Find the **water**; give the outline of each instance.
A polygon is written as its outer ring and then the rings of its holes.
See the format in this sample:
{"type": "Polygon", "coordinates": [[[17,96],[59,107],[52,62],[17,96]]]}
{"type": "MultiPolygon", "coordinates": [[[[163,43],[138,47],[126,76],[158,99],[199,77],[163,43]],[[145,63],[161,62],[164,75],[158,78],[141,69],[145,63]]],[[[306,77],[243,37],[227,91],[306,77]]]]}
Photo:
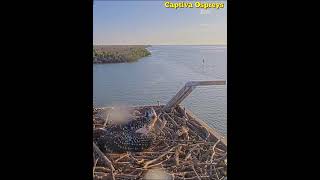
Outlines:
{"type": "MultiPolygon", "coordinates": [[[[93,104],[100,107],[104,106],[127,105],[131,106],[157,104],[158,100],[162,105],[170,100],[184,85],[187,81],[194,80],[227,80],[227,50],[226,46],[153,46],[147,49],[151,50],[152,55],[141,59],[137,62],[133,63],[111,64],[93,64],[93,104]],[[203,58],[205,61],[203,65],[203,58]]],[[[226,135],[227,129],[227,86],[208,86],[206,87],[197,87],[182,103],[187,109],[191,110],[194,114],[224,135],[226,135]]]]}

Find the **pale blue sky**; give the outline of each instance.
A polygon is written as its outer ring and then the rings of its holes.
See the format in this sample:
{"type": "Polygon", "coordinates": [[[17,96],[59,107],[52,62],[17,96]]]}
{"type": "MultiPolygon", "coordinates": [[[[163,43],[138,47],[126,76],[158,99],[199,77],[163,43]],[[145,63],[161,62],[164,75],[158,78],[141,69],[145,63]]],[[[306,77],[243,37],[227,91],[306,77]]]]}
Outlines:
{"type": "MultiPolygon", "coordinates": [[[[221,9],[209,9],[207,12],[197,8],[189,8],[177,9],[165,8],[162,1],[95,1],[93,9],[93,43],[96,44],[115,45],[120,44],[125,45],[129,44],[172,45],[188,45],[227,44],[227,6],[225,1],[225,8],[221,9]]],[[[213,1],[205,1],[209,2],[213,1]]]]}

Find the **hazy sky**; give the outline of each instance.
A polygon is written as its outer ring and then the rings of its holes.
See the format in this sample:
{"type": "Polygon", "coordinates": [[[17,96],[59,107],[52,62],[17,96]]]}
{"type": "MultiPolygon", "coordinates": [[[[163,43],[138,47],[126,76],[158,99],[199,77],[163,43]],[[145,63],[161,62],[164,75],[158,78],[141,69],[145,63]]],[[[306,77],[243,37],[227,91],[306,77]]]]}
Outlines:
{"type": "Polygon", "coordinates": [[[113,45],[120,44],[124,45],[131,44],[166,45],[195,45],[218,44],[227,44],[227,8],[226,1],[224,1],[225,5],[224,9],[210,9],[206,11],[196,8],[189,8],[177,9],[165,8],[162,1],[95,1],[93,9],[93,44],[109,44],[113,45]]]}

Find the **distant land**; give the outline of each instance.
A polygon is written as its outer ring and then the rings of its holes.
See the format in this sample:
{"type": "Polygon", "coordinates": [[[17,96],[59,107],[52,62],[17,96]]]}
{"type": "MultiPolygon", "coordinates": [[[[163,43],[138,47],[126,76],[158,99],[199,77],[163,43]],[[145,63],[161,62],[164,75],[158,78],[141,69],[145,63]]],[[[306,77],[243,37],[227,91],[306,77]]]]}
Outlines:
{"type": "Polygon", "coordinates": [[[140,59],[141,58],[151,55],[151,54],[146,48],[151,46],[149,45],[93,45],[93,63],[96,64],[117,63],[123,63],[134,62],[140,59]]]}

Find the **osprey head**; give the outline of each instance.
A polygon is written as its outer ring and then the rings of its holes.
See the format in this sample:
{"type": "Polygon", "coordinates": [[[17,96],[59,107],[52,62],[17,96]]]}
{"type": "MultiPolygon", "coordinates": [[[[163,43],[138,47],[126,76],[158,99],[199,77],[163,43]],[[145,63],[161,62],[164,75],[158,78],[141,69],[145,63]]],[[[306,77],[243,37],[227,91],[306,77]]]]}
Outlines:
{"type": "Polygon", "coordinates": [[[147,122],[144,126],[144,127],[141,128],[136,131],[137,133],[148,134],[153,128],[154,127],[157,120],[157,115],[154,109],[151,106],[151,108],[147,110],[145,114],[145,118],[147,118],[147,122]]]}

